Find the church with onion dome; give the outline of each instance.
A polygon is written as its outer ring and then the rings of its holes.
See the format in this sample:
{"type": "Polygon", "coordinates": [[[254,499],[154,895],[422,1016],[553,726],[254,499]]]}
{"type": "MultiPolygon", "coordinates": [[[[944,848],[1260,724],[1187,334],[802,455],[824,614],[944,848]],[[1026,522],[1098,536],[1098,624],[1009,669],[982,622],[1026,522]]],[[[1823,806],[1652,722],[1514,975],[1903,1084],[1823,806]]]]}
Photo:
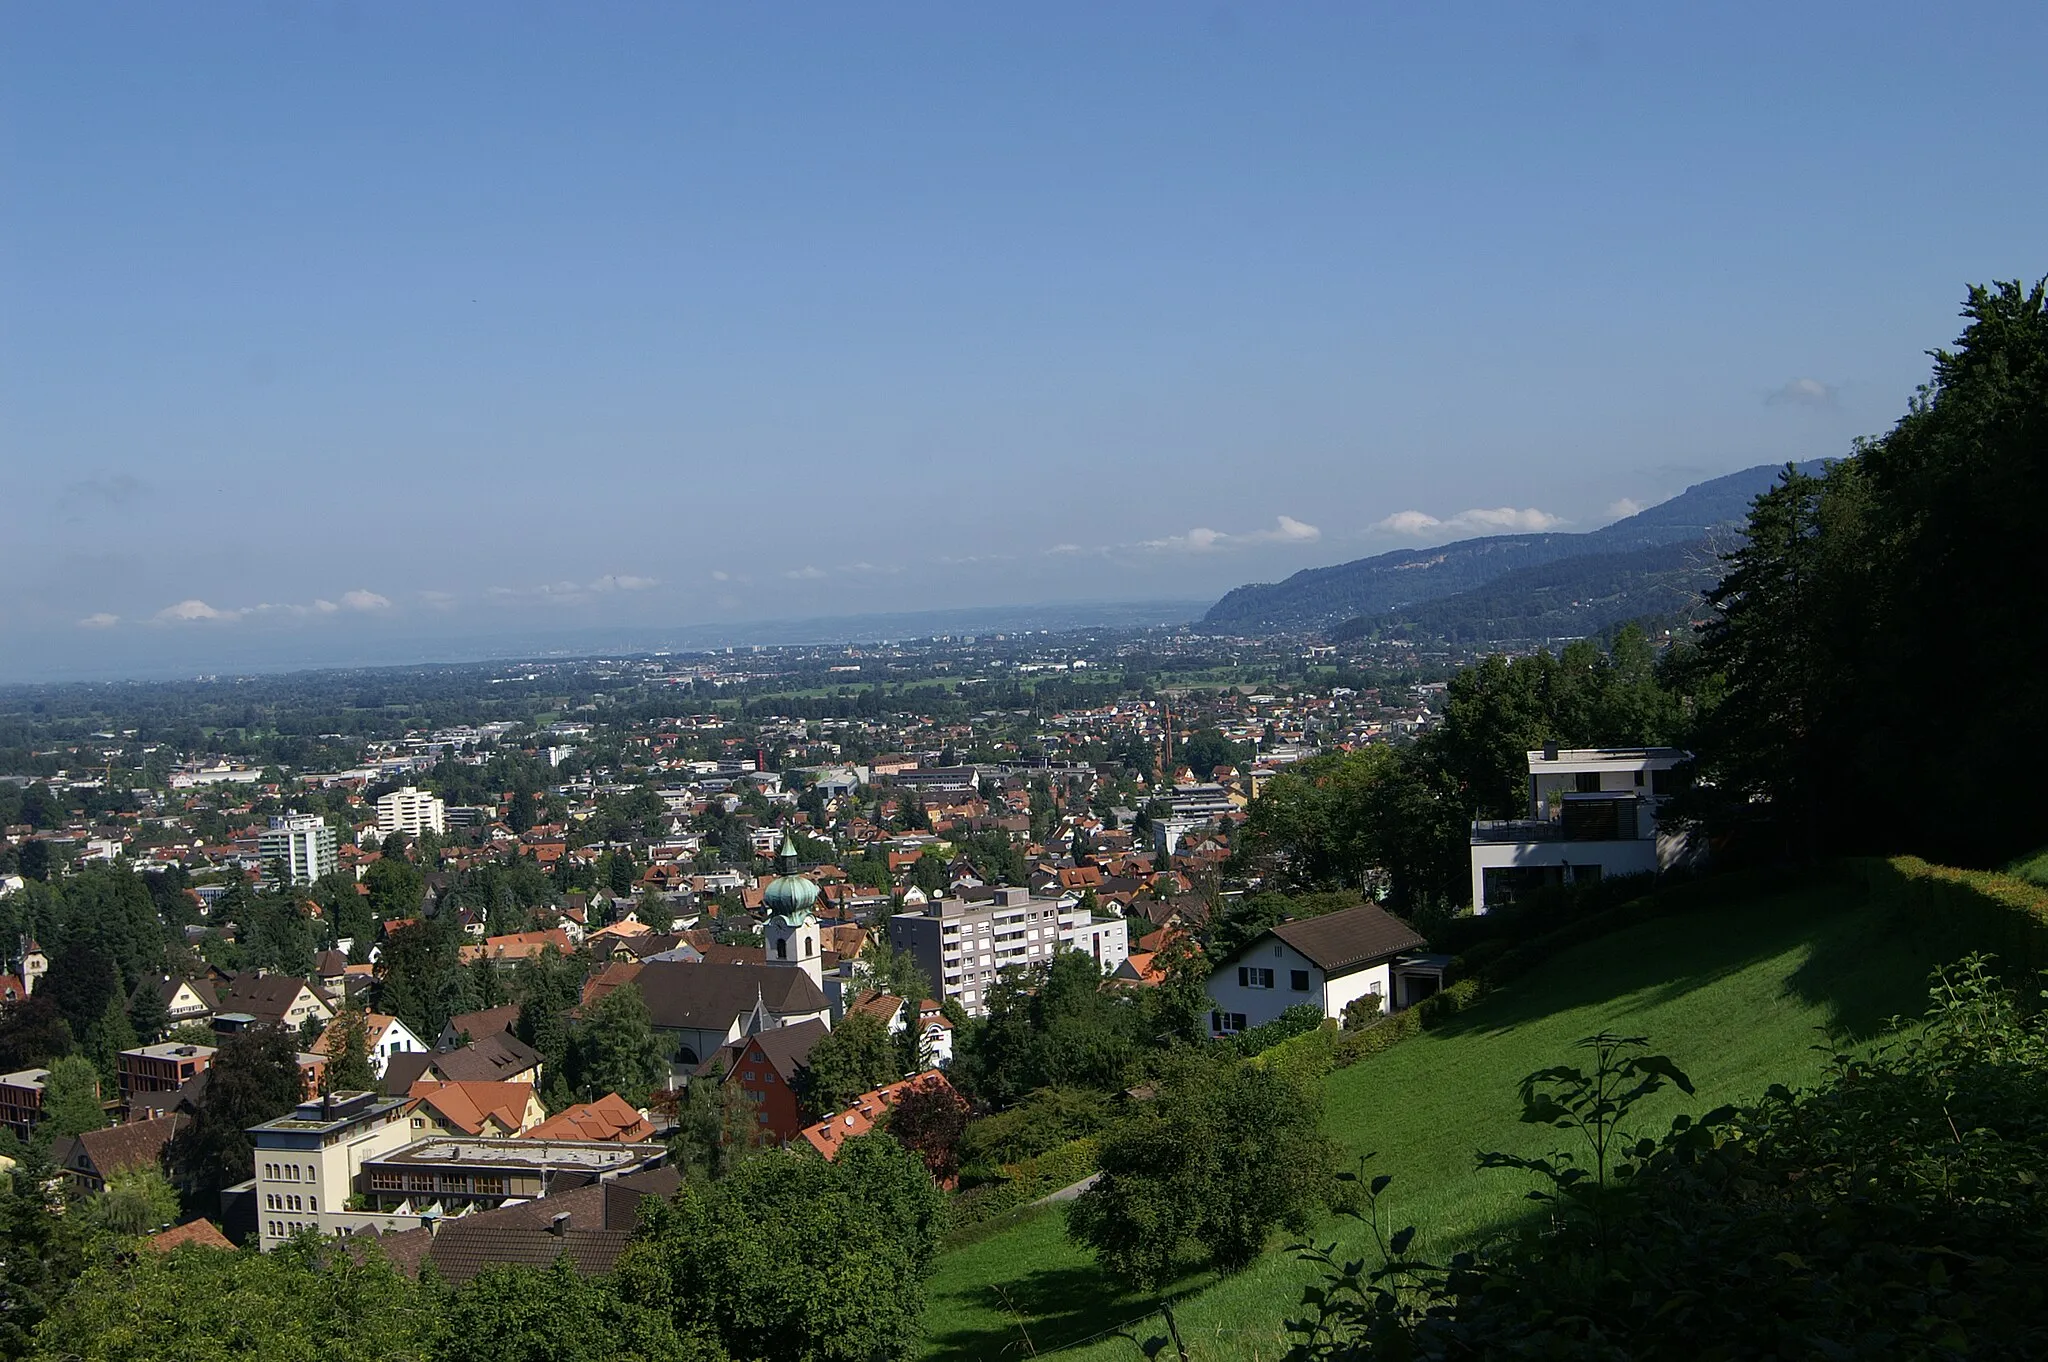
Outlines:
{"type": "Polygon", "coordinates": [[[763,946],[767,964],[781,966],[792,965],[804,971],[813,982],[822,986],[823,972],[820,930],[814,908],[820,890],[812,879],[796,874],[797,850],[793,836],[786,833],[777,858],[779,874],[763,891],[764,910],[768,915],[762,927],[763,946]]]}

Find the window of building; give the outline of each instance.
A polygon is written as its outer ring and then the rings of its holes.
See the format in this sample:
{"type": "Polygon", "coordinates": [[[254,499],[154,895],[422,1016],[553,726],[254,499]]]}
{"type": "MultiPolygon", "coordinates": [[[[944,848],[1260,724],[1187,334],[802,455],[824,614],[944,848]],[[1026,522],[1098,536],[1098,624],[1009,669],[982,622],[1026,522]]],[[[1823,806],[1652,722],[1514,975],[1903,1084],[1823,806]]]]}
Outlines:
{"type": "Polygon", "coordinates": [[[1255,989],[1273,989],[1275,974],[1271,968],[1249,967],[1240,967],[1238,973],[1240,987],[1255,989]]]}
{"type": "Polygon", "coordinates": [[[506,1194],[506,1178],[502,1175],[480,1175],[474,1179],[476,1195],[485,1196],[501,1196],[506,1194]]]}
{"type": "Polygon", "coordinates": [[[318,1209],[317,1197],[309,1197],[308,1202],[307,1209],[312,1212],[317,1213],[318,1209]]]}
{"type": "Polygon", "coordinates": [[[1290,975],[1290,987],[1293,992],[1307,992],[1310,988],[1310,981],[1309,970],[1291,970],[1290,975]]]}
{"type": "Polygon", "coordinates": [[[370,1181],[371,1190],[398,1191],[403,1189],[403,1179],[399,1173],[379,1170],[371,1172],[370,1181]]]}

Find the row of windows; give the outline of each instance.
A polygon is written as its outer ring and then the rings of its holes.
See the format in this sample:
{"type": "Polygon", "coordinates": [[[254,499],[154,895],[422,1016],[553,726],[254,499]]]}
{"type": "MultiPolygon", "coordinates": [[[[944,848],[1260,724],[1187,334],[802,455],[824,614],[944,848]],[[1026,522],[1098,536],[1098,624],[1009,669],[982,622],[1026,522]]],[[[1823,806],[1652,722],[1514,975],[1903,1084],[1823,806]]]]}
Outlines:
{"type": "Polygon", "coordinates": [[[270,1163],[263,1165],[264,1180],[277,1181],[311,1181],[314,1177],[314,1172],[311,1166],[303,1166],[295,1164],[283,1164],[270,1163]]]}
{"type": "MultiPolygon", "coordinates": [[[[1238,971],[1239,987],[1251,989],[1272,989],[1276,987],[1276,973],[1272,968],[1250,967],[1240,967],[1238,971]]],[[[1289,975],[1290,990],[1296,992],[1310,992],[1310,972],[1306,970],[1290,970],[1289,975]]]]}
{"type": "Polygon", "coordinates": [[[407,1173],[385,1170],[372,1170],[369,1179],[371,1191],[472,1194],[482,1196],[502,1196],[507,1194],[507,1180],[505,1176],[480,1174],[473,1177],[457,1173],[412,1172],[407,1173]]]}
{"type": "Polygon", "coordinates": [[[301,1222],[294,1221],[288,1222],[272,1221],[267,1223],[270,1237],[277,1238],[287,1237],[306,1228],[318,1228],[301,1222]]]}
{"type": "Polygon", "coordinates": [[[299,1211],[304,1210],[317,1213],[317,1197],[310,1197],[302,1198],[296,1195],[273,1194],[266,1195],[266,1207],[271,1210],[288,1211],[299,1211]]]}

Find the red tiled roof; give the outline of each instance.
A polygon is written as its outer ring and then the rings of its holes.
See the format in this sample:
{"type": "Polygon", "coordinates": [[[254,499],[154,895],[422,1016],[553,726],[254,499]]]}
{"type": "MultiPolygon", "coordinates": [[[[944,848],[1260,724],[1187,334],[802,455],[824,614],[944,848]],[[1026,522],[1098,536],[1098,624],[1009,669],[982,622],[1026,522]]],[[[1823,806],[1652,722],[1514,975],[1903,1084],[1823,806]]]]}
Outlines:
{"type": "Polygon", "coordinates": [[[934,1069],[860,1095],[844,1110],[802,1131],[804,1138],[828,1160],[835,1157],[838,1149],[845,1141],[872,1131],[906,1092],[919,1087],[952,1087],[943,1074],[934,1069]]]}
{"type": "Polygon", "coordinates": [[[169,1228],[147,1236],[141,1240],[141,1246],[156,1252],[167,1252],[186,1245],[232,1250],[236,1247],[210,1220],[200,1219],[169,1228]]]}
{"type": "Polygon", "coordinates": [[[633,1142],[648,1139],[656,1129],[649,1120],[615,1092],[593,1102],[574,1105],[525,1132],[521,1138],[540,1140],[571,1140],[633,1142]]]}

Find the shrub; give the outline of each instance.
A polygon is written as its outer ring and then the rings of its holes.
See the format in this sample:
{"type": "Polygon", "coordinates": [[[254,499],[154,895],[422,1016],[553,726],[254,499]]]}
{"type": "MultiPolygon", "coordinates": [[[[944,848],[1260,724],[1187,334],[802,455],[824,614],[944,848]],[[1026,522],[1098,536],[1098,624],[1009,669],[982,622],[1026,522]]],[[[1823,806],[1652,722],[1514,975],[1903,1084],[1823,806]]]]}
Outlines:
{"type": "Polygon", "coordinates": [[[1318,1029],[1325,1020],[1321,1007],[1310,1002],[1288,1007],[1278,1018],[1239,1033],[1229,1042],[1240,1057],[1252,1058],[1289,1039],[1318,1029]]]}
{"type": "Polygon", "coordinates": [[[999,1178],[958,1194],[950,1199],[951,1224],[956,1231],[984,1223],[995,1217],[1023,1208],[1043,1197],[1086,1178],[1097,1168],[1097,1145],[1094,1138],[1086,1136],[1029,1159],[1002,1168],[999,1178]]]}

